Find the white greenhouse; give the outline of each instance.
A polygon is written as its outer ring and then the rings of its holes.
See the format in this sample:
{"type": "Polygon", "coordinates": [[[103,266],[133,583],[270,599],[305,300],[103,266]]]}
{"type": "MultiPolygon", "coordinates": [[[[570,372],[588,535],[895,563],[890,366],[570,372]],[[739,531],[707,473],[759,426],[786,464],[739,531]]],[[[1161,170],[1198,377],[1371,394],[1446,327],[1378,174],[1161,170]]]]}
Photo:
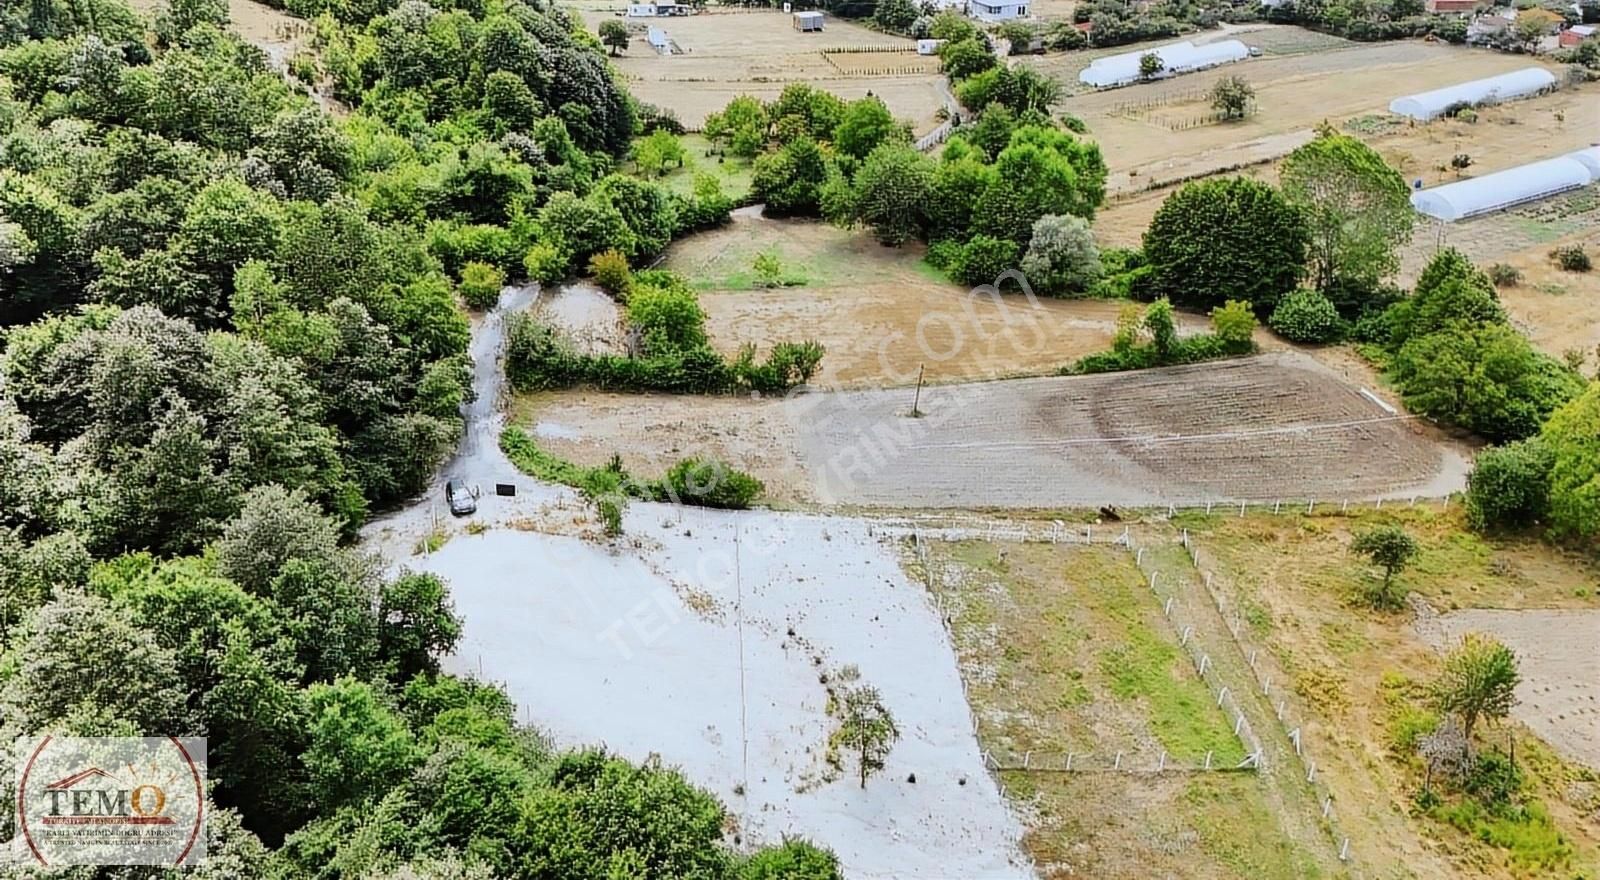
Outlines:
{"type": "Polygon", "coordinates": [[[1474,178],[1415,192],[1410,201],[1419,212],[1443,221],[1456,221],[1544,198],[1600,181],[1600,147],[1591,147],[1580,151],[1474,178]]]}
{"type": "Polygon", "coordinates": [[[1557,79],[1549,70],[1541,67],[1530,67],[1503,74],[1395,99],[1389,106],[1389,112],[1421,121],[1430,121],[1443,113],[1450,107],[1463,105],[1476,106],[1514,100],[1537,95],[1554,87],[1557,79]]]}
{"type": "Polygon", "coordinates": [[[1143,56],[1154,53],[1161,60],[1161,69],[1151,78],[1163,78],[1243,60],[1249,57],[1249,47],[1237,40],[1224,40],[1197,46],[1189,41],[1171,44],[1148,50],[1124,53],[1097,59],[1079,74],[1081,82],[1096,88],[1108,88],[1141,82],[1140,65],[1143,56]]]}

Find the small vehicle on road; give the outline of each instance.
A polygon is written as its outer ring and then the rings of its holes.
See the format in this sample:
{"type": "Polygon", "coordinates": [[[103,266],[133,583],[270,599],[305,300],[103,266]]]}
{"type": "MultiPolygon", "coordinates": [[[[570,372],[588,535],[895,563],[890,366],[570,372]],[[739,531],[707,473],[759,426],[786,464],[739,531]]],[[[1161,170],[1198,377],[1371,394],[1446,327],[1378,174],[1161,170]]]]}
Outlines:
{"type": "Polygon", "coordinates": [[[456,480],[448,480],[445,486],[445,495],[451,514],[455,516],[465,516],[476,512],[477,491],[469,489],[456,480]]]}

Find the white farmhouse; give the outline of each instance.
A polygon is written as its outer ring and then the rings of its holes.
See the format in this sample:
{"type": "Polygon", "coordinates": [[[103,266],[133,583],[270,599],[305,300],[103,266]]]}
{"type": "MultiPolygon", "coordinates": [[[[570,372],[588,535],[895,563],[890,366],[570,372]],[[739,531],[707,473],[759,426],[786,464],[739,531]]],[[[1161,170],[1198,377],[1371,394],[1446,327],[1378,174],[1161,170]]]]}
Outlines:
{"type": "Polygon", "coordinates": [[[968,7],[969,16],[987,22],[1002,22],[1026,17],[1029,13],[1027,0],[970,0],[968,7]]]}

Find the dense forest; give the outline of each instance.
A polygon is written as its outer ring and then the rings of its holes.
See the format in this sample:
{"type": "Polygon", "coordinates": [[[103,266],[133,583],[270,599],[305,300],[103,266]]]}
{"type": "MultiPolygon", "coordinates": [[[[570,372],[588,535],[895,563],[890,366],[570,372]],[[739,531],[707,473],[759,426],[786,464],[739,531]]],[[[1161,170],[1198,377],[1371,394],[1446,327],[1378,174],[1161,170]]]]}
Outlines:
{"type": "MultiPolygon", "coordinates": [[[[431,575],[392,571],[348,544],[369,513],[421,491],[460,433],[459,405],[470,395],[465,294],[480,306],[530,262],[558,277],[603,249],[648,259],[688,224],[717,223],[728,206],[710,191],[703,206],[612,170],[653,117],[618,85],[596,41],[564,13],[539,1],[318,3],[294,11],[318,15],[314,79],[351,111],[334,117],[261,51],[229,33],[224,0],[178,0],[148,21],[117,0],[29,0],[0,7],[0,726],[0,741],[26,733],[205,735],[209,742],[212,813],[205,877],[680,878],[836,877],[833,855],[798,841],[745,856],[730,849],[725,808],[667,768],[634,765],[597,751],[564,752],[520,723],[504,692],[439,671],[461,632],[444,584],[431,575]]],[[[78,869],[54,877],[180,876],[152,869],[78,869]]]]}

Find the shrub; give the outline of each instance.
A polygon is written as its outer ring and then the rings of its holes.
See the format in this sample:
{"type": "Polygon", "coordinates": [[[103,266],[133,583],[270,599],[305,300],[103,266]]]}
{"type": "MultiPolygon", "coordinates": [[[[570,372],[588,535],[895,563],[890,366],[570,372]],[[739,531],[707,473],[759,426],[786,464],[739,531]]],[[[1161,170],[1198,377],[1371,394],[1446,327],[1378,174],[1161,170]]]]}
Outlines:
{"type": "Polygon", "coordinates": [[[780,257],[771,251],[758,253],[752,262],[752,267],[756,274],[758,286],[769,288],[783,286],[784,268],[780,257]]]}
{"type": "Polygon", "coordinates": [[[1592,270],[1592,261],[1585,249],[1580,243],[1558,247],[1551,251],[1550,257],[1562,271],[1576,272],[1587,272],[1592,270]]]}
{"type": "Polygon", "coordinates": [[[655,487],[656,500],[723,509],[744,509],[765,490],[761,481],[720,461],[711,459],[690,458],[677,462],[663,477],[655,487]]]}
{"type": "Polygon", "coordinates": [[[548,242],[541,242],[531,246],[524,259],[524,268],[529,279],[548,284],[558,283],[566,277],[569,258],[564,252],[548,242]]]}
{"type": "Polygon", "coordinates": [[[731,366],[735,382],[741,387],[764,394],[780,394],[809,381],[820,364],[825,349],[819,342],[810,341],[801,343],[783,342],[776,345],[765,363],[756,363],[754,344],[747,344],[731,366]]]}
{"type": "Polygon", "coordinates": [[[935,241],[929,244],[924,258],[931,265],[948,271],[960,258],[963,246],[961,242],[946,239],[935,241]]]}
{"type": "Polygon", "coordinates": [[[1308,288],[1299,288],[1284,298],[1271,313],[1268,323],[1273,330],[1290,341],[1302,343],[1324,343],[1336,341],[1340,336],[1344,324],[1334,304],[1321,292],[1308,288]]]}
{"type": "Polygon", "coordinates": [[[1033,223],[1031,239],[1022,261],[1022,270],[1033,285],[1047,293],[1058,294],[1082,291],[1099,278],[1101,266],[1087,220],[1071,215],[1046,215],[1033,223]]]}
{"type": "Polygon", "coordinates": [[[1488,274],[1495,288],[1514,287],[1520,284],[1522,279],[1522,272],[1514,266],[1502,263],[1493,263],[1488,270],[1488,274]]]}
{"type": "Polygon", "coordinates": [[[494,307],[498,302],[500,292],[505,283],[505,273],[495,266],[479,262],[469,262],[462,269],[459,290],[463,299],[469,307],[477,309],[488,309],[494,307]]]}
{"type": "Polygon", "coordinates": [[[626,300],[633,281],[633,277],[626,256],[616,249],[611,249],[596,254],[590,258],[588,268],[600,288],[619,300],[626,300]]]}
{"type": "Polygon", "coordinates": [[[1486,449],[1478,455],[1468,481],[1466,503],[1470,525],[1481,531],[1499,527],[1519,527],[1531,525],[1543,519],[1548,512],[1551,471],[1555,460],[1548,447],[1538,437],[1526,440],[1486,449]]]}
{"type": "Polygon", "coordinates": [[[1004,272],[1018,267],[1019,248],[1016,242],[981,234],[975,236],[962,247],[959,255],[947,269],[954,280],[963,285],[974,286],[994,284],[1004,272]]]}
{"type": "Polygon", "coordinates": [[[1257,324],[1256,318],[1249,305],[1241,301],[1229,301],[1222,306],[1213,309],[1210,314],[1214,333],[1222,345],[1229,353],[1236,354],[1248,353],[1254,349],[1253,335],[1257,324]]]}
{"type": "Polygon", "coordinates": [[[639,334],[641,351],[648,357],[705,346],[707,339],[704,328],[705,315],[694,292],[682,283],[664,285],[636,285],[628,301],[627,322],[639,334]]]}

